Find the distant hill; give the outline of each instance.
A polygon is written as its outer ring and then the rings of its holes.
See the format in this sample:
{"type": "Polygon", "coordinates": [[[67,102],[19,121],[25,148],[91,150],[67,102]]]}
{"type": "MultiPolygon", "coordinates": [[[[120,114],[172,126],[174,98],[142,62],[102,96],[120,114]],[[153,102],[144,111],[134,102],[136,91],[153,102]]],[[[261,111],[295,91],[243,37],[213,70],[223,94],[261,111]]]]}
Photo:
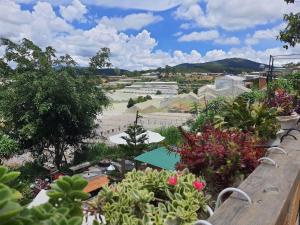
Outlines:
{"type": "MultiPolygon", "coordinates": [[[[106,68],[104,69],[99,69],[95,71],[93,75],[110,76],[114,76],[127,74],[131,74],[132,72],[123,69],[119,69],[119,71],[113,68],[106,68]]],[[[90,72],[87,67],[77,67],[76,69],[78,74],[82,75],[86,75],[90,74],[90,72]]]]}
{"type": "Polygon", "coordinates": [[[250,60],[239,58],[228,58],[230,59],[226,59],[209,62],[203,63],[196,63],[192,64],[186,63],[182,64],[172,67],[177,70],[175,71],[182,72],[201,72],[224,73],[222,72],[237,74],[237,73],[246,72],[256,71],[260,71],[264,68],[261,68],[261,63],[255,62],[250,60]]]}
{"type": "MultiPolygon", "coordinates": [[[[200,72],[205,73],[209,72],[214,73],[227,73],[238,74],[242,72],[262,71],[261,65],[263,64],[242,58],[230,58],[226,59],[202,63],[185,63],[181,64],[171,67],[172,70],[178,72],[200,72]]],[[[107,69],[100,69],[95,72],[94,75],[111,76],[115,76],[119,74],[136,75],[134,74],[139,73],[154,72],[162,71],[165,69],[155,69],[139,71],[130,71],[122,69],[118,71],[112,67],[107,69]]],[[[86,67],[77,67],[78,74],[84,75],[90,73],[86,67]]]]}

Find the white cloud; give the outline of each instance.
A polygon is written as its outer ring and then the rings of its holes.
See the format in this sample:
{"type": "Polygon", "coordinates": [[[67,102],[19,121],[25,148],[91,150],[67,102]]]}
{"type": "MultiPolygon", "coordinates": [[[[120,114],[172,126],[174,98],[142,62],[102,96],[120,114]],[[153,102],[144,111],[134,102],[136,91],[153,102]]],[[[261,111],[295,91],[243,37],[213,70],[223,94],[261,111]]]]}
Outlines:
{"type": "Polygon", "coordinates": [[[60,17],[57,17],[52,7],[49,3],[43,2],[38,2],[33,8],[33,12],[21,10],[19,5],[9,0],[2,0],[0,6],[0,12],[1,10],[0,19],[0,36],[10,38],[13,40],[19,40],[25,37],[30,39],[36,42],[41,45],[44,45],[50,42],[53,38],[66,35],[74,31],[73,27],[60,17]]]}
{"type": "MultiPolygon", "coordinates": [[[[157,40],[152,37],[149,31],[143,30],[135,35],[128,35],[112,26],[101,23],[87,30],[77,29],[71,25],[64,19],[57,16],[51,5],[46,2],[37,2],[32,11],[26,10],[22,10],[18,4],[9,0],[1,0],[0,9],[0,36],[10,38],[15,41],[17,41],[24,37],[31,39],[37,44],[42,47],[50,45],[57,49],[59,54],[63,54],[67,53],[73,56],[76,61],[81,65],[87,65],[89,58],[93,55],[102,47],[109,47],[112,53],[111,60],[114,66],[131,70],[155,68],[161,66],[170,65],[174,65],[182,63],[195,63],[219,59],[221,58],[240,57],[247,58],[261,62],[267,62],[269,55],[299,52],[300,48],[291,48],[286,52],[282,47],[257,51],[251,47],[237,48],[233,48],[228,51],[217,49],[210,51],[203,55],[195,50],[189,52],[185,52],[177,50],[167,52],[160,50],[156,50],[157,44],[157,40]]],[[[214,42],[233,43],[238,41],[232,37],[223,37],[215,28],[204,33],[197,32],[189,37],[190,39],[201,40],[211,40],[214,42]]]]}
{"type": "Polygon", "coordinates": [[[180,31],[173,34],[174,37],[178,37],[182,35],[184,33],[180,31]]]}
{"type": "Polygon", "coordinates": [[[79,21],[85,21],[85,16],[83,16],[87,13],[87,9],[86,6],[81,3],[80,0],[73,0],[72,4],[71,4],[67,6],[62,6],[62,5],[58,8],[60,8],[60,13],[65,20],[69,22],[72,22],[76,20],[79,21]]]}
{"type": "Polygon", "coordinates": [[[219,38],[219,32],[216,30],[208,30],[210,31],[193,32],[189,34],[186,34],[177,39],[181,42],[200,41],[204,41],[213,40],[219,38]]]}
{"type": "Polygon", "coordinates": [[[99,23],[104,24],[104,25],[113,27],[120,31],[124,31],[130,29],[139,30],[148,25],[159,22],[163,19],[161,16],[156,16],[151,13],[139,13],[135,14],[131,14],[124,17],[112,17],[110,18],[106,16],[102,17],[99,21],[99,23]]]}
{"type": "Polygon", "coordinates": [[[281,24],[279,25],[269,29],[260,30],[256,30],[253,35],[248,37],[245,41],[246,44],[249,45],[254,45],[259,43],[260,41],[265,40],[276,40],[276,38],[278,35],[280,30],[284,28],[285,24],[281,24]]]}
{"type": "Polygon", "coordinates": [[[23,10],[19,6],[19,5],[8,0],[2,1],[0,8],[1,12],[6,12],[9,14],[1,14],[0,21],[0,27],[6,29],[0,29],[0,36],[10,38],[17,41],[24,37],[31,39],[37,44],[42,47],[50,45],[57,49],[58,54],[71,54],[80,65],[87,65],[89,58],[93,55],[102,47],[109,47],[112,53],[111,60],[114,66],[132,70],[154,68],[161,66],[170,65],[174,65],[185,62],[200,62],[201,54],[194,50],[189,53],[185,53],[181,51],[168,52],[164,52],[160,50],[153,50],[157,45],[157,41],[151,36],[150,32],[144,30],[136,35],[128,35],[119,31],[114,27],[100,23],[96,26],[88,30],[76,29],[69,24],[64,20],[56,15],[51,5],[46,2],[38,2],[34,7],[32,12],[23,10]],[[14,15],[13,19],[6,19],[12,11],[14,15]]]}
{"type": "MultiPolygon", "coordinates": [[[[203,56],[203,60],[206,61],[210,61],[228,58],[244,58],[259,62],[268,64],[269,56],[272,55],[283,55],[294,54],[300,51],[300,46],[296,46],[295,48],[290,48],[287,50],[281,47],[272,48],[263,50],[256,50],[249,46],[247,47],[237,48],[233,48],[228,51],[225,51],[221,49],[217,49],[209,51],[203,56]]],[[[279,61],[281,62],[276,62],[279,63],[287,63],[283,61],[279,61]]]]}
{"type": "Polygon", "coordinates": [[[223,38],[219,38],[214,41],[216,44],[227,45],[239,45],[240,43],[240,39],[236,37],[225,37],[223,38]]]}
{"type": "MultiPolygon", "coordinates": [[[[292,11],[300,11],[300,4],[287,4],[282,0],[246,0],[242,1],[238,0],[208,0],[204,1],[206,5],[205,8],[201,8],[198,0],[185,0],[183,4],[178,7],[175,13],[176,18],[189,21],[190,25],[209,28],[220,27],[227,30],[238,30],[256,26],[257,25],[266,24],[281,19],[283,14],[292,11]]],[[[189,27],[185,23],[184,27],[189,27]]]]}
{"type": "MultiPolygon", "coordinates": [[[[106,7],[118,8],[131,9],[135,9],[151,11],[162,11],[170,9],[175,7],[182,3],[183,0],[81,0],[83,4],[90,5],[96,5],[106,7]]],[[[64,4],[65,5],[70,4],[72,0],[16,0],[17,2],[22,3],[35,3],[39,1],[45,1],[50,3],[53,5],[60,5],[64,4]]]]}
{"type": "Polygon", "coordinates": [[[225,45],[238,45],[241,43],[240,42],[239,38],[232,36],[234,37],[227,37],[221,36],[217,30],[207,30],[209,31],[194,32],[187,34],[181,36],[176,33],[178,37],[179,35],[178,41],[180,42],[205,41],[212,41],[216,44],[225,45]]]}

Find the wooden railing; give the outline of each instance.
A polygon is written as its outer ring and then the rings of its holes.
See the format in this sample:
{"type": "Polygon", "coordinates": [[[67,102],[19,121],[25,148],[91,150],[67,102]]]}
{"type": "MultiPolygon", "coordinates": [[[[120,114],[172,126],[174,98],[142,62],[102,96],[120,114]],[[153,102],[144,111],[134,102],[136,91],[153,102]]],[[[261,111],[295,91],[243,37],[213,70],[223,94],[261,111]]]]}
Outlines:
{"type": "Polygon", "coordinates": [[[299,224],[300,181],[300,137],[299,133],[295,135],[299,140],[294,140],[288,137],[282,142],[281,146],[288,153],[287,155],[279,151],[273,151],[269,153],[269,157],[275,161],[278,166],[277,167],[266,162],[263,163],[238,187],[250,196],[252,203],[248,203],[242,196],[236,193],[232,194],[215,212],[213,216],[207,220],[213,225],[294,225],[299,224]]]}

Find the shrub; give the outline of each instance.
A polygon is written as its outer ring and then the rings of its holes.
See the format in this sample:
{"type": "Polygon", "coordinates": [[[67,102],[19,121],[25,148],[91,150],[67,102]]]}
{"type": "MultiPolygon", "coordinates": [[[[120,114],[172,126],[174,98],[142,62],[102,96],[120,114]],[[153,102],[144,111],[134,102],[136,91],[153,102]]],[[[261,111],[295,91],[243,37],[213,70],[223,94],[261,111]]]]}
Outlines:
{"type": "Polygon", "coordinates": [[[246,92],[237,97],[237,99],[240,99],[241,101],[250,102],[248,103],[252,104],[256,102],[263,102],[266,98],[266,93],[264,91],[258,90],[252,90],[254,91],[246,92]]]}
{"type": "Polygon", "coordinates": [[[279,89],[275,91],[274,96],[270,97],[267,101],[267,104],[269,107],[277,109],[278,115],[283,116],[288,116],[292,114],[294,110],[293,101],[295,99],[284,90],[283,89],[279,89]]]}
{"type": "Polygon", "coordinates": [[[14,154],[19,150],[19,146],[17,142],[9,137],[9,136],[4,134],[0,134],[0,159],[3,158],[8,158],[14,154]]]}
{"type": "Polygon", "coordinates": [[[260,142],[255,137],[248,132],[242,132],[235,130],[222,130],[218,128],[214,128],[213,126],[207,126],[202,133],[198,133],[197,135],[181,130],[185,141],[185,143],[182,148],[178,151],[181,157],[181,161],[177,165],[177,169],[181,170],[187,168],[195,174],[204,176],[209,186],[209,190],[216,193],[226,187],[233,185],[239,175],[246,175],[252,172],[258,164],[257,160],[263,156],[265,152],[262,148],[257,146],[260,142]]]}
{"type": "Polygon", "coordinates": [[[20,173],[18,172],[9,172],[7,168],[0,166],[0,220],[2,225],[10,225],[14,224],[23,225],[41,224],[56,225],[78,225],[82,224],[83,214],[81,207],[81,201],[87,198],[89,196],[81,190],[87,185],[87,181],[78,176],[68,177],[64,177],[58,180],[52,185],[52,189],[48,194],[50,198],[48,203],[28,209],[20,205],[19,201],[22,196],[19,192],[12,188],[11,189],[10,183],[18,177],[20,173]]]}
{"type": "Polygon", "coordinates": [[[198,216],[204,216],[205,212],[205,206],[207,201],[202,190],[206,186],[202,179],[190,173],[184,172],[180,174],[164,170],[160,171],[154,170],[147,168],[146,171],[134,171],[127,173],[125,179],[121,182],[114,186],[108,187],[104,187],[91,207],[96,207],[92,210],[103,212],[107,223],[111,225],[130,224],[130,225],[151,224],[160,225],[171,224],[175,225],[192,224],[197,220],[198,216]]]}
{"type": "Polygon", "coordinates": [[[127,108],[129,108],[135,105],[135,101],[131,98],[130,98],[127,105],[127,108]]]}
{"type": "Polygon", "coordinates": [[[90,161],[98,161],[104,159],[111,159],[113,160],[124,157],[124,153],[120,147],[116,146],[107,146],[107,145],[103,143],[98,143],[100,144],[87,145],[83,145],[81,151],[76,151],[75,153],[73,162],[75,165],[83,162],[90,161]]]}
{"type": "Polygon", "coordinates": [[[196,118],[195,122],[191,124],[190,129],[192,132],[201,131],[207,123],[212,123],[215,116],[216,115],[224,111],[224,104],[225,98],[221,97],[217,97],[216,99],[209,101],[209,102],[206,106],[206,107],[203,111],[199,113],[197,118],[196,118]]]}
{"type": "Polygon", "coordinates": [[[149,95],[144,96],[146,97],[141,96],[137,96],[139,97],[135,99],[130,98],[127,104],[127,108],[129,108],[135,105],[135,104],[144,102],[148,100],[150,100],[153,98],[149,95]]]}
{"type": "Polygon", "coordinates": [[[292,86],[298,97],[300,97],[300,74],[299,72],[297,73],[289,74],[287,77],[287,79],[292,86]]]}
{"type": "Polygon", "coordinates": [[[239,129],[243,131],[249,131],[264,141],[267,141],[271,139],[276,137],[276,134],[280,127],[279,123],[276,118],[277,114],[276,109],[271,109],[262,103],[252,103],[243,97],[238,97],[234,102],[226,101],[223,111],[219,115],[215,116],[214,122],[216,127],[230,128],[234,127],[239,129]]]}
{"type": "Polygon", "coordinates": [[[272,95],[275,91],[281,89],[279,90],[284,90],[288,93],[289,93],[293,92],[294,88],[293,79],[285,79],[282,78],[274,80],[272,82],[268,84],[268,92],[269,96],[270,94],[272,95]]]}
{"type": "Polygon", "coordinates": [[[152,97],[149,95],[147,95],[143,98],[146,100],[152,100],[152,97]]]}
{"type": "Polygon", "coordinates": [[[182,145],[183,141],[182,137],[177,127],[172,126],[170,127],[162,128],[155,130],[159,133],[164,137],[165,137],[164,144],[169,145],[174,145],[178,146],[182,145]]]}
{"type": "Polygon", "coordinates": [[[216,114],[212,111],[208,111],[205,113],[203,112],[199,114],[195,121],[192,123],[190,127],[190,131],[194,132],[199,131],[201,131],[207,123],[212,123],[215,115],[216,114]]]}
{"type": "Polygon", "coordinates": [[[156,95],[161,95],[163,93],[159,90],[157,90],[156,93],[156,95]]]}

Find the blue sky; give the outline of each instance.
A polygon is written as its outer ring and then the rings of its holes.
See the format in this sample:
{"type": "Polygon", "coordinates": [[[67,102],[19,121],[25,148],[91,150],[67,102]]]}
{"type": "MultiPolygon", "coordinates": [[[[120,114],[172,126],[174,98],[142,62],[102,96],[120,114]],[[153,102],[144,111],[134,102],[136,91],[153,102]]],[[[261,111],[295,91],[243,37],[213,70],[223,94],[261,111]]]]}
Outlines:
{"type": "MultiPolygon", "coordinates": [[[[59,54],[67,53],[73,56],[80,65],[87,65],[88,59],[102,47],[109,47],[112,53],[111,60],[114,66],[132,70],[154,68],[167,65],[175,65],[181,63],[196,63],[232,57],[242,57],[261,62],[266,62],[270,54],[286,54],[299,51],[298,47],[287,51],[282,48],[282,43],[276,40],[279,30],[285,26],[282,20],[283,14],[292,11],[300,11],[300,4],[288,5],[282,0],[266,0],[237,0],[111,0],[54,0],[50,1],[22,0],[0,0],[0,36],[9,38],[15,41],[25,37],[30,39],[42,47],[50,45],[56,48],[59,54]]],[[[0,48],[0,55],[3,54],[3,48],[0,48]]]]}

